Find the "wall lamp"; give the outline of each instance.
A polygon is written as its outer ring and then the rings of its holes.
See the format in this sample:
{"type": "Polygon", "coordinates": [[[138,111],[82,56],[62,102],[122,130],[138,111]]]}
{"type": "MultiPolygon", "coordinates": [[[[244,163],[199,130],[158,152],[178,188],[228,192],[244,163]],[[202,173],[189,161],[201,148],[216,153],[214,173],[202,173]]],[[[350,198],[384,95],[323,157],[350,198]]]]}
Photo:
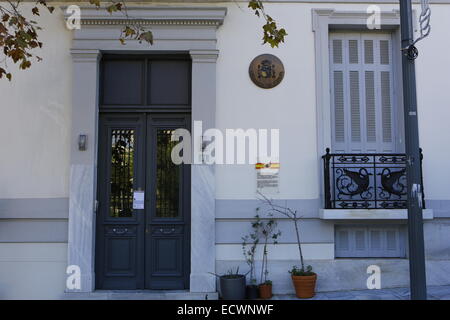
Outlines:
{"type": "Polygon", "coordinates": [[[87,148],[87,135],[85,134],[80,134],[78,138],[78,147],[79,151],[85,151],[87,148]]]}

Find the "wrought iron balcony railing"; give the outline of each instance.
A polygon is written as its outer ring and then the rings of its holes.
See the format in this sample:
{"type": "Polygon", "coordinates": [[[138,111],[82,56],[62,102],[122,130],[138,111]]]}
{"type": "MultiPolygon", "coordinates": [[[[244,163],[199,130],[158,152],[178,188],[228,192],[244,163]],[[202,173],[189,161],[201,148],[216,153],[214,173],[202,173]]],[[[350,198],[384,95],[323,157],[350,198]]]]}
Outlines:
{"type": "MultiPolygon", "coordinates": [[[[324,163],[324,186],[325,208],[328,209],[403,209],[407,207],[406,162],[406,154],[378,154],[372,153],[362,154],[330,153],[330,149],[326,148],[326,153],[323,157],[324,163]]],[[[421,160],[421,169],[422,167],[422,150],[420,150],[421,160]]],[[[424,193],[422,200],[424,205],[424,193]]]]}

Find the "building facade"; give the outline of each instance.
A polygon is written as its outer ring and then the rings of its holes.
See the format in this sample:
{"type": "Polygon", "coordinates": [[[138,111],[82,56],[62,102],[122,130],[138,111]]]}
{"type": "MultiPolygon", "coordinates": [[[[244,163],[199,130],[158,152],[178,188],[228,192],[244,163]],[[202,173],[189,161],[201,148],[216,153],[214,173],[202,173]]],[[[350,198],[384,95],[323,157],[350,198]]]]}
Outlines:
{"type": "MultiPolygon", "coordinates": [[[[182,127],[192,132],[196,121],[202,121],[202,132],[215,128],[225,133],[227,129],[279,129],[279,171],[277,192],[266,194],[278,204],[297,210],[302,217],[300,228],[304,258],[318,274],[317,291],[365,289],[370,265],[380,266],[382,288],[409,286],[404,164],[404,135],[398,2],[377,0],[381,29],[368,30],[367,2],[337,1],[270,1],[265,8],[288,32],[285,42],[275,49],[261,45],[261,20],[248,10],[246,2],[169,2],[128,4],[131,22],[142,24],[154,33],[154,45],[130,41],[123,45],[118,41],[124,17],[81,5],[81,29],[68,30],[66,4],[62,2],[54,14],[43,13],[38,21],[42,24],[43,60],[26,71],[15,71],[13,81],[0,81],[1,108],[0,133],[6,143],[0,161],[0,299],[92,297],[108,290],[162,290],[200,299],[217,297],[216,274],[226,273],[230,269],[248,270],[242,252],[242,237],[249,233],[256,208],[261,207],[260,216],[268,214],[257,195],[257,171],[254,164],[205,164],[202,155],[190,165],[176,165],[170,160],[172,131],[182,127]],[[284,78],[274,89],[256,87],[249,76],[249,63],[257,56],[268,53],[277,56],[284,63],[284,78]],[[75,266],[80,272],[80,288],[67,287],[67,266],[75,266]]],[[[428,285],[450,285],[450,174],[446,167],[450,149],[445,147],[450,134],[448,123],[450,87],[445,67],[450,65],[443,40],[449,27],[450,1],[431,1],[433,33],[417,46],[421,54],[416,61],[418,109],[424,196],[424,226],[428,285]]],[[[293,224],[281,215],[275,216],[282,233],[277,243],[269,246],[269,270],[275,294],[294,292],[288,271],[299,259],[293,224]]],[[[191,139],[202,151],[205,140],[202,133],[191,139]]],[[[414,4],[416,17],[421,5],[414,4]]]]}

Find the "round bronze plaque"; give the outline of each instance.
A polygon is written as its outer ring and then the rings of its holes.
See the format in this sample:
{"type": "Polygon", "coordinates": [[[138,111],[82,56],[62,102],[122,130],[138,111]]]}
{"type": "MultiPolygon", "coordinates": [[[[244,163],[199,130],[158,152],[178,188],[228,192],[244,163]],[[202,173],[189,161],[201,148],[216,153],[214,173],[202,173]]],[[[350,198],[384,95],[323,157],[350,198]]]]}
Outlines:
{"type": "Polygon", "coordinates": [[[259,87],[266,89],[274,88],[276,86],[282,81],[285,73],[283,64],[280,59],[273,55],[269,54],[262,54],[253,59],[249,67],[249,74],[252,81],[259,87]]]}

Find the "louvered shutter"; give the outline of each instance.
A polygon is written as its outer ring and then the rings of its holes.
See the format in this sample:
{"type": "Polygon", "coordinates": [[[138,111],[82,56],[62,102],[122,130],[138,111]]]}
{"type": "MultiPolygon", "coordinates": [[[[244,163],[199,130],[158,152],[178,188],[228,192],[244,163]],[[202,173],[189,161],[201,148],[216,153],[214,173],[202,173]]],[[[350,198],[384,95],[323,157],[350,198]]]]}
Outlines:
{"type": "Polygon", "coordinates": [[[330,63],[332,131],[332,148],[334,152],[350,152],[354,153],[371,152],[395,152],[395,139],[396,135],[395,116],[393,103],[391,41],[389,35],[379,34],[355,34],[335,33],[330,35],[330,63]]]}
{"type": "Polygon", "coordinates": [[[345,152],[345,148],[347,140],[347,134],[346,129],[348,126],[346,123],[347,119],[346,118],[347,111],[345,109],[346,100],[344,96],[345,92],[344,83],[345,66],[343,58],[344,52],[344,39],[335,37],[331,39],[331,47],[330,45],[331,53],[331,70],[332,106],[332,115],[333,121],[332,125],[333,135],[333,148],[341,152],[345,152]]]}
{"type": "Polygon", "coordinates": [[[335,253],[336,257],[355,258],[368,258],[391,257],[404,258],[406,255],[406,239],[404,229],[401,225],[337,225],[335,228],[335,253]]]}
{"type": "Polygon", "coordinates": [[[365,228],[352,228],[351,231],[354,237],[353,238],[353,243],[350,244],[353,248],[353,255],[356,257],[366,257],[370,254],[368,254],[367,239],[367,232],[365,228]]]}
{"type": "Polygon", "coordinates": [[[377,228],[373,227],[368,231],[369,235],[369,246],[371,254],[374,256],[382,257],[383,255],[383,234],[384,230],[380,228],[377,228]]]}
{"type": "Polygon", "coordinates": [[[351,251],[350,244],[350,238],[349,231],[345,229],[339,229],[341,230],[336,230],[336,238],[335,242],[336,250],[337,253],[338,251],[340,256],[347,256],[349,255],[351,251]]]}

